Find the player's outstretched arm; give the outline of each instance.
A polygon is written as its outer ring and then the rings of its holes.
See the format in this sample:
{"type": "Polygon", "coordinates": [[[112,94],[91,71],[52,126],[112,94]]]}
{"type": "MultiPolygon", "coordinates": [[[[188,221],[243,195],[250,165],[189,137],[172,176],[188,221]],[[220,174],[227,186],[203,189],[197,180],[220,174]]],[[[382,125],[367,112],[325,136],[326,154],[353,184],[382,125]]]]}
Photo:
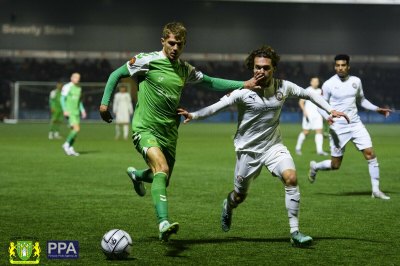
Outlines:
{"type": "Polygon", "coordinates": [[[210,88],[215,91],[224,91],[243,88],[252,89],[258,89],[262,88],[258,85],[259,80],[263,79],[263,75],[261,75],[255,76],[250,79],[246,81],[239,81],[216,78],[205,75],[203,75],[203,77],[202,84],[210,88]]]}
{"type": "Polygon", "coordinates": [[[221,100],[213,104],[192,113],[189,113],[188,111],[183,108],[178,108],[177,110],[178,114],[183,115],[185,119],[183,123],[187,123],[192,120],[199,119],[203,119],[205,118],[213,115],[227,107],[233,104],[240,99],[241,96],[243,91],[235,91],[228,95],[227,95],[221,98],[221,100]]]}
{"type": "Polygon", "coordinates": [[[112,93],[116,87],[120,79],[125,77],[129,77],[131,75],[130,74],[126,65],[125,63],[124,65],[112,72],[108,79],[103,95],[99,109],[100,115],[102,119],[108,123],[112,122],[113,118],[111,114],[108,110],[108,107],[112,93]]]}
{"type": "Polygon", "coordinates": [[[338,118],[342,117],[346,119],[347,123],[350,123],[350,119],[349,118],[345,113],[334,110],[333,109],[330,113],[331,117],[334,118],[338,118]]]}
{"type": "Polygon", "coordinates": [[[380,108],[380,107],[375,111],[378,112],[380,114],[385,115],[383,116],[388,117],[392,111],[391,109],[385,108],[380,108]]]}
{"type": "Polygon", "coordinates": [[[178,114],[183,116],[185,118],[184,122],[185,124],[191,121],[193,118],[192,114],[187,111],[186,109],[182,108],[178,108],[177,110],[178,114]]]}

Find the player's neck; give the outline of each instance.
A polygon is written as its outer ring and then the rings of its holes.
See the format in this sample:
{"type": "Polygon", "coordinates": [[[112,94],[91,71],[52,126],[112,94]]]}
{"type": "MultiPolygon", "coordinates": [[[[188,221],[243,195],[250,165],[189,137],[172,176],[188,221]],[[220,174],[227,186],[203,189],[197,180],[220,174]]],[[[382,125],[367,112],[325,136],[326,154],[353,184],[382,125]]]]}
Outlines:
{"type": "Polygon", "coordinates": [[[264,97],[268,98],[275,94],[275,91],[273,79],[272,77],[271,80],[264,85],[261,87],[263,87],[263,91],[264,97]]]}
{"type": "Polygon", "coordinates": [[[344,82],[348,80],[350,75],[345,75],[347,76],[343,77],[338,76],[341,81],[344,82]]]}

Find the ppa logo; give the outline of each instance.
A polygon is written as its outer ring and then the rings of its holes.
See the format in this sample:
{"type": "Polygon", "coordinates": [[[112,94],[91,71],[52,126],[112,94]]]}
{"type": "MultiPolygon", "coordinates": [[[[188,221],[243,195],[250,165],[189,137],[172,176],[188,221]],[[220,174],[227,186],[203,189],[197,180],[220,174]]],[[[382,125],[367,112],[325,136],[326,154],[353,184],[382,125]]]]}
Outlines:
{"type": "Polygon", "coordinates": [[[79,258],[79,242],[77,241],[62,240],[60,241],[55,240],[53,241],[47,241],[47,258],[50,259],[75,259],[79,258]]]}

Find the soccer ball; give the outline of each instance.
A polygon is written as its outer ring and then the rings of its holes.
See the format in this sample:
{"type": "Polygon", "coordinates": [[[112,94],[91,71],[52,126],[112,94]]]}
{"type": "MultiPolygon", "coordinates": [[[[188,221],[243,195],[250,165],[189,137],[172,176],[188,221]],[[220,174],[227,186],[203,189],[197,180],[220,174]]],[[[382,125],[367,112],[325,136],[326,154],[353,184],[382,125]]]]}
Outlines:
{"type": "Polygon", "coordinates": [[[105,234],[102,239],[101,244],[102,249],[107,258],[112,259],[123,259],[127,258],[131,251],[132,244],[132,240],[130,236],[126,231],[119,229],[112,229],[105,234]]]}

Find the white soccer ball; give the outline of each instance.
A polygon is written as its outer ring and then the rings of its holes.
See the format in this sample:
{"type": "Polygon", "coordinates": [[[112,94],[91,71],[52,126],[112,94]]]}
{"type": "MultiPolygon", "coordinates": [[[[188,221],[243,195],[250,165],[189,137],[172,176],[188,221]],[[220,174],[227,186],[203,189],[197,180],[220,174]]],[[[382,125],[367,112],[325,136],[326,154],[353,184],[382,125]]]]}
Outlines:
{"type": "Polygon", "coordinates": [[[123,259],[127,258],[131,251],[132,245],[132,240],[130,236],[126,231],[119,229],[112,229],[105,234],[102,239],[101,244],[102,249],[104,254],[110,259],[123,259]]]}

